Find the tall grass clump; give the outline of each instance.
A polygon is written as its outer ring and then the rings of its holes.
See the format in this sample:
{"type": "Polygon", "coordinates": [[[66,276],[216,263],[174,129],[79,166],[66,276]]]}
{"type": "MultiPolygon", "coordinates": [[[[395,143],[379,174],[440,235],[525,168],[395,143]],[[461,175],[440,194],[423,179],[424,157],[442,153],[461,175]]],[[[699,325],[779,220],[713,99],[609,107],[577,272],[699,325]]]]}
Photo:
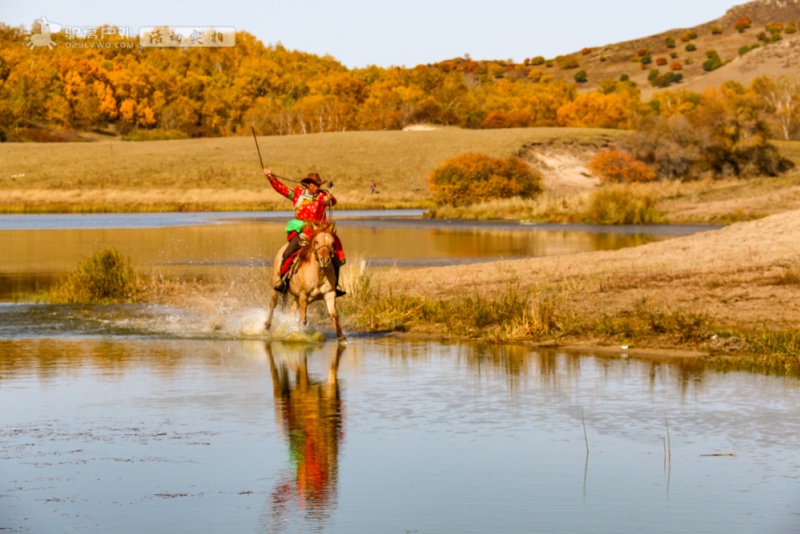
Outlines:
{"type": "Polygon", "coordinates": [[[74,271],[69,274],[63,279],[47,294],[46,299],[56,303],[77,304],[103,304],[117,302],[134,301],[139,293],[138,275],[132,267],[129,259],[124,257],[116,249],[111,248],[97,252],[78,265],[74,271]]]}
{"type": "Polygon", "coordinates": [[[649,195],[638,194],[629,187],[623,186],[615,186],[598,190],[591,198],[585,217],[586,222],[594,224],[614,225],[631,224],[657,224],[665,222],[665,218],[656,208],[657,201],[649,195]]]}
{"type": "Polygon", "coordinates": [[[781,373],[800,374],[800,330],[792,330],[774,331],[762,330],[743,333],[742,337],[747,341],[756,357],[758,363],[769,371],[781,373]]]}

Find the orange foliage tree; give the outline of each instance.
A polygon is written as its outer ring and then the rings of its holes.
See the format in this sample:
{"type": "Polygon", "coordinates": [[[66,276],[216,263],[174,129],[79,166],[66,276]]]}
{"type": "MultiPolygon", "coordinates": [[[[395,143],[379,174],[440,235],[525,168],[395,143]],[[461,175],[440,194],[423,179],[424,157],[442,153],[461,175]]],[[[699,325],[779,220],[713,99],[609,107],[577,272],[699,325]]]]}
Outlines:
{"type": "Polygon", "coordinates": [[[629,122],[630,116],[621,98],[616,94],[603,94],[596,92],[579,95],[571,102],[565,104],[559,108],[557,114],[559,126],[574,127],[617,128],[623,127],[629,122]]]}
{"type": "Polygon", "coordinates": [[[627,153],[615,150],[608,150],[599,153],[590,161],[589,167],[593,175],[597,176],[603,183],[623,183],[646,182],[655,180],[657,176],[655,172],[648,166],[631,155],[627,153]]]}
{"type": "Polygon", "coordinates": [[[493,199],[515,197],[532,198],[541,192],[540,177],[524,162],[518,158],[512,157],[501,159],[478,153],[467,153],[447,160],[429,174],[428,179],[433,200],[438,205],[462,206],[493,199]]]}

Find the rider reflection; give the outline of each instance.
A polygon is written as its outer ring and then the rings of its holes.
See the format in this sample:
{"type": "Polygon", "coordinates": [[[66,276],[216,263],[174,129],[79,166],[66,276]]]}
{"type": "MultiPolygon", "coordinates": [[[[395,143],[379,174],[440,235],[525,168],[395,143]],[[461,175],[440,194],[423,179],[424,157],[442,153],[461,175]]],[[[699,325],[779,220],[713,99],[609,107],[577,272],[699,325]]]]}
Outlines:
{"type": "Polygon", "coordinates": [[[337,495],[339,448],[343,438],[343,408],[337,376],[339,361],[345,346],[338,345],[326,379],[317,380],[309,376],[307,361],[311,349],[302,349],[282,357],[274,357],[271,344],[266,344],[273,384],[277,424],[289,445],[290,469],[279,480],[271,495],[270,508],[271,523],[286,524],[295,506],[307,520],[320,521],[325,520],[336,505],[337,495]]]}

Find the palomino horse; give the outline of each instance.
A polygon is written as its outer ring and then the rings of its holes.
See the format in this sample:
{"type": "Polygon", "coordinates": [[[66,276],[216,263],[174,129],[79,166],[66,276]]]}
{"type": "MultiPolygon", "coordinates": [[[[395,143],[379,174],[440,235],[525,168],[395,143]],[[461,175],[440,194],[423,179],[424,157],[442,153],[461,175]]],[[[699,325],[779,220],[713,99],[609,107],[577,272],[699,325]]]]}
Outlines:
{"type": "MultiPolygon", "coordinates": [[[[324,300],[336,331],[337,337],[340,342],[346,341],[339,322],[336,309],[335,298],[336,276],[333,264],[334,223],[325,223],[317,225],[312,225],[311,237],[307,245],[303,246],[298,254],[298,264],[295,271],[290,280],[288,292],[295,298],[295,304],[299,309],[299,317],[301,324],[307,325],[307,310],[308,304],[317,300],[324,300]]],[[[265,326],[267,330],[270,328],[275,307],[281,294],[273,289],[265,326]]],[[[288,243],[277,252],[273,268],[273,286],[279,281],[282,256],[288,243]]]]}

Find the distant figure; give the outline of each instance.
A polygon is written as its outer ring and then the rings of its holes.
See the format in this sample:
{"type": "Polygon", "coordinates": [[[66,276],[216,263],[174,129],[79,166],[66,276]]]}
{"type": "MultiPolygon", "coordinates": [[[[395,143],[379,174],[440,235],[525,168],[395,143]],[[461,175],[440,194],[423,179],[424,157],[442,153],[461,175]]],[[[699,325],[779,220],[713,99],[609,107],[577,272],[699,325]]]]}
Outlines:
{"type": "Polygon", "coordinates": [[[371,193],[374,194],[376,193],[376,185],[375,181],[371,181],[370,185],[371,193]]]}

